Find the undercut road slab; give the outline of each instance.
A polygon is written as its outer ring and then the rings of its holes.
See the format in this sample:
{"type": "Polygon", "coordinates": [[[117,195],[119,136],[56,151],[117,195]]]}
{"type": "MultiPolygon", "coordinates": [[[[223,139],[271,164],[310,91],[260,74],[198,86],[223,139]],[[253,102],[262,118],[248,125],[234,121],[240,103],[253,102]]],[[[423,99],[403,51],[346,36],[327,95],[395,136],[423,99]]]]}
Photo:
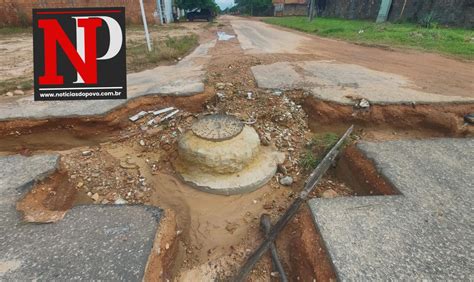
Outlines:
{"type": "Polygon", "coordinates": [[[457,96],[452,93],[445,95],[429,93],[417,88],[415,84],[404,76],[372,70],[358,65],[344,64],[328,61],[301,61],[299,62],[278,62],[273,64],[253,66],[251,69],[259,87],[263,88],[284,90],[303,89],[310,92],[317,99],[341,104],[352,105],[361,99],[365,99],[374,104],[410,104],[415,103],[419,104],[454,103],[474,103],[474,97],[457,96]]]}
{"type": "MultiPolygon", "coordinates": [[[[455,59],[438,54],[405,48],[396,48],[392,46],[370,46],[352,43],[341,40],[320,37],[310,33],[306,33],[263,23],[255,19],[225,15],[220,18],[230,22],[236,34],[241,47],[245,53],[264,58],[273,58],[276,62],[293,61],[329,61],[347,66],[357,65],[366,70],[372,70],[388,74],[393,74],[405,77],[416,86],[413,89],[428,93],[438,94],[442,96],[457,96],[474,98],[474,63],[470,61],[455,59]]],[[[275,79],[284,80],[285,76],[274,74],[275,79]]],[[[341,76],[337,72],[336,77],[341,76]]]]}
{"type": "Polygon", "coordinates": [[[373,161],[378,172],[389,181],[401,194],[394,196],[351,197],[342,197],[331,199],[312,199],[309,203],[317,228],[323,240],[338,277],[341,281],[362,280],[472,280],[474,276],[474,253],[472,247],[474,240],[473,197],[474,185],[474,167],[474,139],[432,139],[434,140],[398,141],[375,143],[364,142],[357,145],[358,149],[369,159],[373,161]]]}
{"type": "Polygon", "coordinates": [[[68,212],[63,220],[53,224],[36,224],[22,222],[20,215],[15,208],[16,203],[32,186],[35,182],[57,170],[59,155],[39,155],[30,157],[16,156],[0,157],[0,228],[0,281],[29,281],[33,280],[52,281],[88,280],[127,281],[142,281],[162,213],[160,209],[151,207],[120,205],[92,205],[75,207],[68,212]]]}
{"type": "Polygon", "coordinates": [[[5,103],[0,103],[0,121],[4,120],[21,119],[40,119],[64,117],[78,117],[104,115],[116,108],[124,105],[130,100],[140,97],[152,95],[165,96],[188,96],[204,92],[204,85],[205,71],[204,66],[210,59],[208,52],[215,44],[217,40],[213,40],[199,46],[191,54],[175,65],[169,66],[160,66],[153,69],[127,75],[127,99],[119,100],[87,100],[65,101],[34,101],[32,96],[21,98],[17,100],[5,103]]]}

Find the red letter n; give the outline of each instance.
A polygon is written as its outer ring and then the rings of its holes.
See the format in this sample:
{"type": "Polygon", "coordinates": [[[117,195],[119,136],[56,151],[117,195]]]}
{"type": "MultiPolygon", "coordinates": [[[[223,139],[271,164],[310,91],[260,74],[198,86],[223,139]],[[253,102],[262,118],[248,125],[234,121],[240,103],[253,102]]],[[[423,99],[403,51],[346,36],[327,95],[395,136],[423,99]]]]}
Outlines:
{"type": "Polygon", "coordinates": [[[97,18],[90,19],[78,19],[78,26],[84,28],[85,54],[84,62],[56,19],[43,19],[38,21],[38,26],[44,30],[44,50],[45,54],[44,59],[45,71],[44,75],[39,77],[39,84],[45,85],[52,84],[58,85],[63,84],[64,79],[63,76],[57,74],[57,43],[61,46],[64,52],[78,73],[83,79],[85,84],[93,84],[97,83],[97,61],[96,28],[102,25],[102,20],[97,18]]]}

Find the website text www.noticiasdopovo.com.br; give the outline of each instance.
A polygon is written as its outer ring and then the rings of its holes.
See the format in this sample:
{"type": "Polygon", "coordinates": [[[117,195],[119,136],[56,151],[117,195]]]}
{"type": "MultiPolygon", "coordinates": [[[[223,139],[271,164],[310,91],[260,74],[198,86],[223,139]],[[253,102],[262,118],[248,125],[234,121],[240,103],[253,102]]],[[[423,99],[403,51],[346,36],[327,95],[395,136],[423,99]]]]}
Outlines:
{"type": "Polygon", "coordinates": [[[116,96],[120,96],[122,93],[122,91],[98,91],[94,92],[86,91],[75,92],[69,91],[64,91],[62,92],[51,92],[41,93],[40,91],[39,96],[42,98],[49,98],[70,97],[82,97],[86,98],[91,97],[103,97],[116,96]]]}

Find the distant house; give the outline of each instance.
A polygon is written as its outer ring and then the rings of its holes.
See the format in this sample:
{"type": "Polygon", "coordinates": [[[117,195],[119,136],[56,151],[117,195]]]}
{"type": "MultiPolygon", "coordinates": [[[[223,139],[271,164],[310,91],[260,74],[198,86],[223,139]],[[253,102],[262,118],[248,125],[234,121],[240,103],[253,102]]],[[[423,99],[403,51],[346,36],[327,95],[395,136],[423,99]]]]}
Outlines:
{"type": "Polygon", "coordinates": [[[274,0],[272,1],[274,8],[274,16],[298,16],[307,15],[308,11],[308,0],[274,0]]]}

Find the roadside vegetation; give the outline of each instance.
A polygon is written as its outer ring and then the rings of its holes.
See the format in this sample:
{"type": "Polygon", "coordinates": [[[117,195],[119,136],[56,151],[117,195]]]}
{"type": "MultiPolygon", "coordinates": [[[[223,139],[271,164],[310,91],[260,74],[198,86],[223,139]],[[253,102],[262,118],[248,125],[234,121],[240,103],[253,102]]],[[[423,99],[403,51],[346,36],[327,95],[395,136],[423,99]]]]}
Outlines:
{"type": "Polygon", "coordinates": [[[273,8],[272,10],[273,5],[271,0],[234,0],[235,5],[228,9],[224,10],[224,12],[237,12],[241,15],[254,16],[269,16],[273,14],[273,8]]]}
{"type": "Polygon", "coordinates": [[[16,90],[16,89],[21,90],[28,90],[33,88],[33,81],[31,78],[25,77],[21,77],[17,78],[14,78],[6,80],[0,81],[0,95],[4,94],[10,91],[10,92],[16,90]]]}
{"type": "Polygon", "coordinates": [[[14,35],[23,34],[32,33],[32,28],[30,27],[4,27],[0,28],[0,36],[14,35]]]}
{"type": "Polygon", "coordinates": [[[166,39],[153,41],[153,48],[151,52],[148,52],[146,43],[140,40],[140,42],[132,41],[127,42],[127,72],[137,72],[157,66],[159,62],[166,61],[175,61],[187,54],[198,45],[198,37],[195,35],[185,35],[187,36],[175,37],[167,37],[166,39]]]}
{"type": "MultiPolygon", "coordinates": [[[[143,32],[143,26],[137,25],[129,25],[127,28],[127,38],[133,38],[127,41],[127,72],[135,72],[155,67],[161,63],[171,63],[186,55],[198,45],[198,36],[194,34],[190,34],[179,36],[157,37],[160,35],[167,34],[174,34],[169,30],[173,31],[186,28],[179,25],[168,25],[164,26],[150,25],[150,32],[154,39],[152,52],[148,52],[146,42],[143,37],[137,37],[135,34],[143,32]]],[[[28,75],[22,74],[17,77],[11,78],[6,77],[0,78],[0,95],[17,90],[27,91],[33,88],[32,74],[28,75]]],[[[31,38],[31,27],[5,27],[0,29],[0,39],[6,40],[2,42],[31,38]]]]}
{"type": "Polygon", "coordinates": [[[470,29],[452,28],[444,28],[432,23],[428,25],[424,24],[400,23],[388,23],[378,24],[368,21],[327,18],[317,18],[310,23],[306,17],[275,17],[264,19],[264,22],[311,33],[324,37],[336,38],[346,40],[352,42],[373,45],[384,45],[390,47],[408,47],[423,50],[432,51],[455,56],[461,58],[474,60],[474,30],[470,29]]]}
{"type": "Polygon", "coordinates": [[[304,169],[308,170],[312,170],[316,167],[327,152],[336,144],[340,137],[334,133],[327,133],[323,134],[315,134],[311,140],[306,146],[306,150],[303,154],[300,159],[300,164],[304,169]]]}

